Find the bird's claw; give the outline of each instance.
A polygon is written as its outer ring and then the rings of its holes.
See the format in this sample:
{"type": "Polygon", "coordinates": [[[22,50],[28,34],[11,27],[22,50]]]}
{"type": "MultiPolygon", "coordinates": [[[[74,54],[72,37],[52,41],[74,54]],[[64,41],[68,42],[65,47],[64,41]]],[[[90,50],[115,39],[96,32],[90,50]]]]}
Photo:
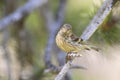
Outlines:
{"type": "Polygon", "coordinates": [[[83,55],[78,53],[73,52],[69,52],[68,54],[67,52],[66,59],[66,64],[68,61],[72,61],[75,57],[81,57],[83,55]]]}

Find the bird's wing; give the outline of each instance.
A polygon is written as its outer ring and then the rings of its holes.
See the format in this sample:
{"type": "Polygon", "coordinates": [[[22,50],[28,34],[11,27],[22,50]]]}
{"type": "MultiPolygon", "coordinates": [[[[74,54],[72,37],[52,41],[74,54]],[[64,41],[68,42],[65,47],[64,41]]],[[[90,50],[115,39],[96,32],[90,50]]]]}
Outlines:
{"type": "Polygon", "coordinates": [[[68,43],[75,46],[79,46],[80,44],[80,39],[78,37],[71,33],[71,34],[68,35],[66,41],[68,43]]]}
{"type": "Polygon", "coordinates": [[[76,43],[77,44],[82,44],[82,40],[74,34],[73,33],[69,35],[71,36],[69,36],[72,42],[76,43]]]}

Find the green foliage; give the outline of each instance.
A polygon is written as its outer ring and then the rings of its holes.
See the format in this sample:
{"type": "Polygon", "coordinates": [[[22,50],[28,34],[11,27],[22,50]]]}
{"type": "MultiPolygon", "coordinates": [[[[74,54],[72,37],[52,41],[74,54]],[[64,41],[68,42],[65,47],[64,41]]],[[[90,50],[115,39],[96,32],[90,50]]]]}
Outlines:
{"type": "Polygon", "coordinates": [[[90,40],[96,43],[96,44],[107,45],[112,45],[119,44],[120,40],[120,36],[119,33],[120,35],[120,30],[119,25],[120,25],[119,21],[115,21],[114,23],[113,18],[112,12],[109,16],[108,14],[108,16],[104,21],[102,25],[100,25],[100,27],[95,33],[92,37],[92,40],[90,40]]]}
{"type": "Polygon", "coordinates": [[[42,18],[39,14],[39,12],[35,12],[31,14],[30,14],[26,21],[28,22],[26,22],[28,30],[30,31],[33,36],[32,35],[34,42],[35,40],[35,45],[39,47],[36,49],[40,48],[43,49],[45,46],[45,44],[47,40],[47,31],[44,25],[43,19],[42,18]],[[43,34],[44,34],[44,35],[43,36],[43,34]]]}
{"type": "Polygon", "coordinates": [[[107,31],[102,30],[100,31],[104,34],[103,37],[106,41],[107,42],[110,44],[118,44],[120,41],[120,37],[119,33],[120,35],[120,30],[119,26],[115,26],[113,27],[107,31]]]}
{"type": "Polygon", "coordinates": [[[32,45],[34,52],[33,61],[34,59],[34,65],[38,68],[40,68],[38,70],[42,68],[40,67],[44,67],[43,59],[44,57],[44,52],[47,40],[47,37],[48,33],[44,25],[44,23],[42,18],[39,13],[40,12],[34,11],[36,12],[31,13],[28,17],[26,21],[26,27],[29,32],[31,36],[32,42],[30,42],[34,45],[32,45]]]}

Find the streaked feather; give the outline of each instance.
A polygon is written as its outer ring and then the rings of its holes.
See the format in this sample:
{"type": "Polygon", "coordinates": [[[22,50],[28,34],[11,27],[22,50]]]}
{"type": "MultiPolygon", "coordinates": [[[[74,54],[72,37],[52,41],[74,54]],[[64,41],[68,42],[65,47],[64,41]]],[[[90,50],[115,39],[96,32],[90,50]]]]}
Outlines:
{"type": "Polygon", "coordinates": [[[56,44],[57,44],[59,48],[68,53],[71,52],[78,52],[82,50],[89,50],[93,48],[91,47],[90,47],[87,45],[82,43],[82,40],[74,34],[73,35],[72,28],[69,24],[65,24],[64,26],[63,24],[63,28],[62,26],[58,33],[56,37],[56,44]]]}

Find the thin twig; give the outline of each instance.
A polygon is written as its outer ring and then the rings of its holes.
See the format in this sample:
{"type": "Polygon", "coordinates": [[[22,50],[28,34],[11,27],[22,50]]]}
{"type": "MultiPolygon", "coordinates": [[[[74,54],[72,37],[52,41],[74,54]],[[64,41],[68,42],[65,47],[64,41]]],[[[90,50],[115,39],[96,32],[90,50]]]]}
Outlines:
{"type": "Polygon", "coordinates": [[[41,13],[45,21],[45,23],[49,33],[49,36],[46,48],[45,49],[45,57],[44,58],[46,66],[49,68],[54,66],[51,62],[51,55],[52,47],[54,43],[55,34],[55,30],[54,30],[56,26],[55,25],[55,24],[52,12],[51,13],[50,7],[48,3],[46,3],[40,10],[41,13]]]}
{"type": "Polygon", "coordinates": [[[68,71],[70,69],[71,65],[72,62],[70,61],[68,61],[64,66],[57,76],[56,76],[55,80],[61,80],[65,75],[68,71]]]}
{"type": "MultiPolygon", "coordinates": [[[[51,73],[59,73],[64,66],[60,66],[58,67],[54,68],[56,69],[50,68],[44,70],[44,74],[51,73]]],[[[78,69],[87,70],[87,68],[83,66],[79,65],[77,65],[71,64],[70,69],[78,69]]]]}
{"type": "Polygon", "coordinates": [[[56,16],[56,24],[60,27],[63,23],[64,19],[64,15],[66,7],[66,4],[67,0],[59,0],[59,5],[58,10],[56,16]]]}
{"type": "MultiPolygon", "coordinates": [[[[89,39],[97,29],[99,26],[109,14],[110,13],[113,6],[117,1],[117,0],[112,1],[114,0],[106,0],[103,4],[98,12],[92,20],[91,22],[85,30],[81,36],[81,38],[85,41],[89,39]]],[[[72,62],[70,61],[68,61],[64,66],[57,76],[56,76],[55,80],[62,80],[62,79],[68,71],[70,69],[71,65],[72,62]]]]}
{"type": "Polygon", "coordinates": [[[51,9],[48,2],[45,6],[44,5],[41,9],[41,12],[44,19],[46,23],[46,26],[49,32],[49,36],[47,45],[45,51],[45,62],[47,67],[50,68],[54,66],[55,67],[52,63],[51,60],[51,54],[52,56],[51,52],[55,41],[55,36],[56,32],[60,27],[62,24],[64,20],[64,16],[65,10],[66,0],[60,0],[60,2],[57,13],[56,12],[56,16],[55,20],[54,17],[52,16],[54,16],[52,12],[51,13],[51,9]]]}
{"type": "Polygon", "coordinates": [[[81,36],[81,40],[82,39],[85,41],[89,39],[98,28],[102,23],[107,16],[107,14],[108,16],[111,11],[113,6],[117,1],[118,0],[106,0],[102,6],[101,7],[97,14],[96,14],[90,23],[81,36]]]}

